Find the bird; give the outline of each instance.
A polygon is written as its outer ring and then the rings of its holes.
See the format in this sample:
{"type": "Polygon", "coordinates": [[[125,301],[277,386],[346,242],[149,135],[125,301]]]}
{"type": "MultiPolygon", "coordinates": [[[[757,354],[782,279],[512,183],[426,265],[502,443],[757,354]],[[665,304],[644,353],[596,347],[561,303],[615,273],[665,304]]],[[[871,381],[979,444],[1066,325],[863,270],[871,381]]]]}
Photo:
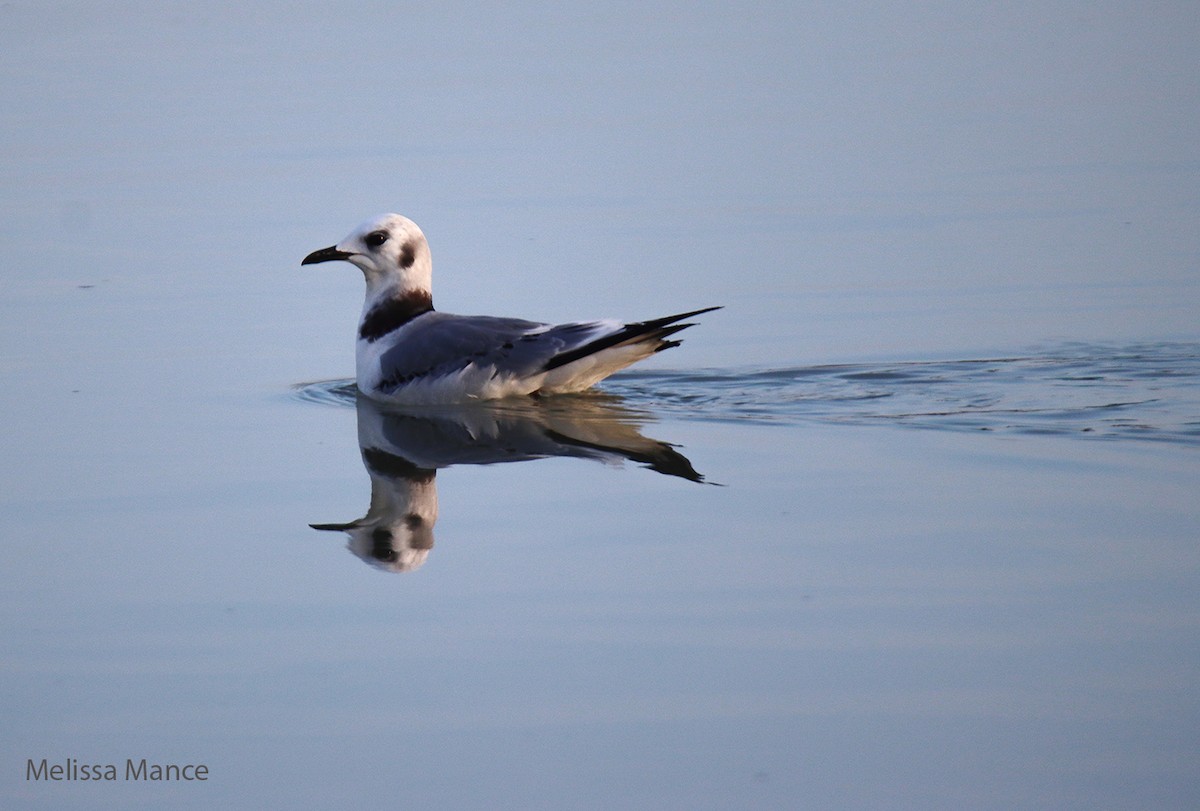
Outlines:
{"type": "Polygon", "coordinates": [[[391,212],[365,221],[338,244],[308,253],[300,265],[346,260],[360,269],[365,277],[366,291],[356,342],[356,383],[360,392],[376,401],[404,405],[444,404],[584,391],[606,377],[653,354],[680,344],[672,336],[693,324],[684,320],[722,307],[714,306],[633,323],[609,319],[551,324],[517,318],[457,315],[434,309],[432,295],[432,260],[427,238],[413,220],[391,212]]]}

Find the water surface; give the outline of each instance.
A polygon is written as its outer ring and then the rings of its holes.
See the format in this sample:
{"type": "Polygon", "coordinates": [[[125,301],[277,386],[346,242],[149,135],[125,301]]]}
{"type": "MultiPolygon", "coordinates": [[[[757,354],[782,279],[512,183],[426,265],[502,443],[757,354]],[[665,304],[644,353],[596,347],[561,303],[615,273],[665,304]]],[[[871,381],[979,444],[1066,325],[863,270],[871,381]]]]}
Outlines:
{"type": "Polygon", "coordinates": [[[843,424],[892,424],[951,430],[971,430],[1093,438],[1154,440],[1194,445],[1200,440],[1200,344],[1161,343],[1126,345],[1067,345],[1041,348],[1009,357],[959,360],[845,364],[763,370],[716,370],[675,373],[632,371],[609,383],[605,389],[685,419],[794,423],[821,421],[843,424]]]}
{"type": "Polygon", "coordinates": [[[1199,804],[1200,464],[1197,460],[1200,189],[1200,16],[1190,4],[929,5],[627,5],[166,4],[0,4],[0,373],[0,730],[0,804],[7,808],[333,808],[434,808],[1193,809],[1199,804]],[[413,216],[431,239],[438,309],[542,319],[647,318],[721,303],[682,344],[583,397],[417,413],[372,411],[346,385],[363,282],[351,267],[300,268],[299,259],[387,209],[413,216]],[[27,762],[206,763],[208,781],[158,784],[27,780],[27,762]]]}

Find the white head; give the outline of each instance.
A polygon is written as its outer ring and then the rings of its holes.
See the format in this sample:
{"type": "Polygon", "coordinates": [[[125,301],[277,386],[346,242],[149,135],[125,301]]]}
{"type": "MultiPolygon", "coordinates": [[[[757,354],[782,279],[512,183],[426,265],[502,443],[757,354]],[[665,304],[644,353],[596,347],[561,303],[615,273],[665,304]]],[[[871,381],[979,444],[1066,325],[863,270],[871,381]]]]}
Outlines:
{"type": "Polygon", "coordinates": [[[337,245],[312,252],[302,261],[301,265],[340,260],[348,261],[361,269],[367,282],[368,296],[379,288],[391,288],[402,294],[413,291],[431,293],[431,256],[426,238],[418,226],[407,218],[398,214],[384,214],[363,223],[337,245]]]}

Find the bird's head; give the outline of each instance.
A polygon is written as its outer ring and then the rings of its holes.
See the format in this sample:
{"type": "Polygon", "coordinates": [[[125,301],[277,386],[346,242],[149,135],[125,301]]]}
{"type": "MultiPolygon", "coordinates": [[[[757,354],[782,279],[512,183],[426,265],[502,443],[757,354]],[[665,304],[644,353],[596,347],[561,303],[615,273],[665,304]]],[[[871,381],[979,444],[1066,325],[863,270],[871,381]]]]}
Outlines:
{"type": "Polygon", "coordinates": [[[431,291],[431,257],[427,241],[421,229],[411,220],[398,214],[384,214],[362,224],[338,244],[312,252],[302,260],[302,265],[341,260],[354,264],[363,271],[369,289],[384,286],[394,286],[403,291],[431,291]]]}

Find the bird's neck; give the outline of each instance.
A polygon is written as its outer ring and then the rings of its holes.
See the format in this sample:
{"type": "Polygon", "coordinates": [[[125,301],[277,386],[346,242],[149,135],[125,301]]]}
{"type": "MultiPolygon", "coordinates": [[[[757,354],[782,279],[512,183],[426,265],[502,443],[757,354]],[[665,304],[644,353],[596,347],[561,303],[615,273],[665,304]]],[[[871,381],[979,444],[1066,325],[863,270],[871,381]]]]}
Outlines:
{"type": "Polygon", "coordinates": [[[369,291],[364,304],[358,337],[369,342],[373,342],[408,323],[415,318],[434,309],[431,292],[427,289],[405,289],[397,287],[390,287],[369,291]]]}

